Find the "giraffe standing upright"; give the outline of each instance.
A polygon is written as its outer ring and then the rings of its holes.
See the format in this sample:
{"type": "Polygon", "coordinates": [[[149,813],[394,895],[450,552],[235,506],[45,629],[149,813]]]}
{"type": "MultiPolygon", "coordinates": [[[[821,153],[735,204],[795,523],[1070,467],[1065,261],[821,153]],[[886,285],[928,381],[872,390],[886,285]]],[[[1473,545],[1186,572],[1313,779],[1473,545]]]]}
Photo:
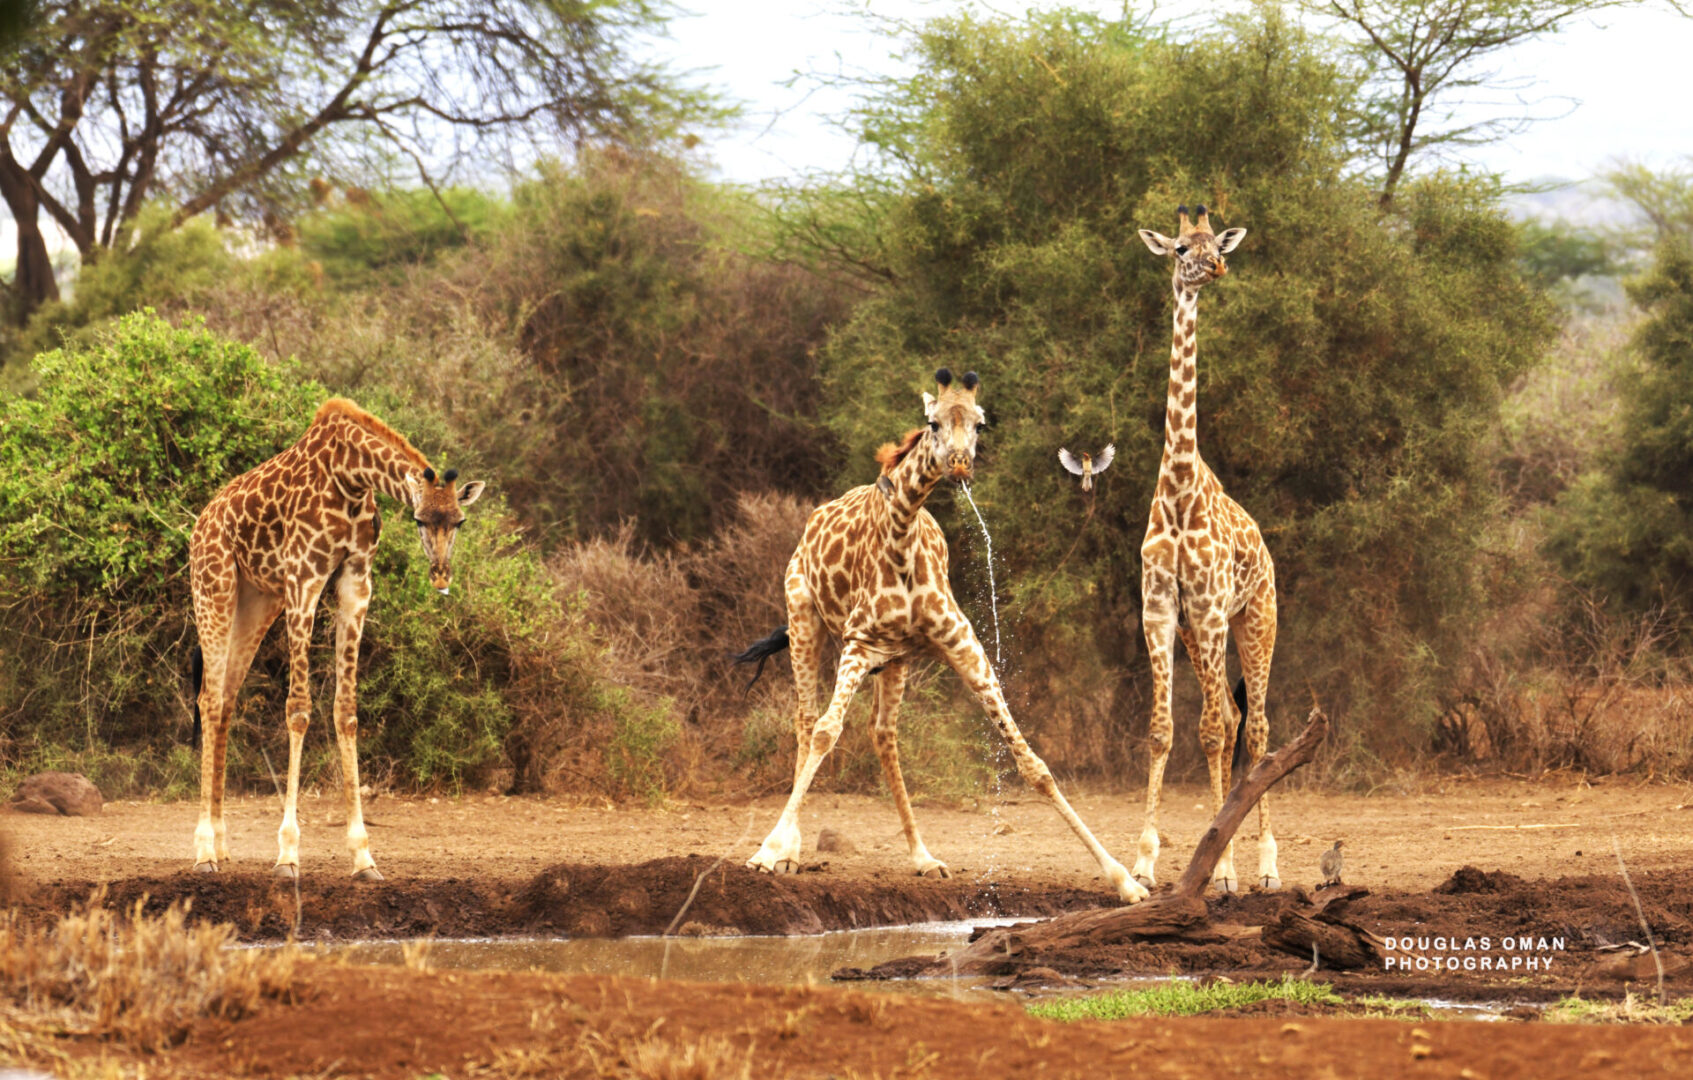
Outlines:
{"type": "MultiPolygon", "coordinates": [[[[1174,325],[1165,421],[1165,445],[1143,546],[1143,629],[1151,661],[1154,688],[1146,817],[1133,876],[1150,887],[1160,846],[1157,824],[1164,770],[1172,743],[1171,690],[1175,636],[1180,633],[1204,692],[1199,738],[1207,760],[1214,803],[1219,810],[1229,778],[1232,724],[1225,719],[1225,703],[1231,699],[1226,674],[1227,640],[1232,629],[1246,687],[1245,735],[1252,763],[1265,753],[1268,731],[1264,707],[1277,624],[1276,592],[1273,563],[1255,521],[1229,496],[1197,450],[1196,365],[1196,310],[1199,289],[1227,273],[1224,255],[1238,246],[1246,231],[1235,227],[1215,235],[1203,205],[1190,225],[1186,206],[1179,207],[1179,234],[1173,239],[1147,229],[1138,234],[1154,254],[1173,257],[1174,325]]],[[[1266,799],[1259,802],[1259,885],[1274,889],[1280,885],[1266,799]]],[[[1232,844],[1213,872],[1213,883],[1224,892],[1238,891],[1232,844]]]]}
{"type": "Polygon", "coordinates": [[[197,632],[195,729],[201,745],[201,811],[195,834],[195,870],[216,871],[228,860],[223,804],[227,735],[239,688],[266,631],[285,612],[290,664],[286,717],[291,746],[276,876],[298,877],[297,805],[302,745],[311,713],[307,653],[319,596],[337,569],[336,684],[333,713],[340,752],[347,813],[347,840],[356,880],[382,880],[371,856],[361,807],[356,750],[356,682],[359,642],[371,592],[371,561],[381,528],[375,495],[383,492],[411,509],[429,563],[431,584],[443,595],[450,592],[450,556],[463,511],[483,493],[482,481],[455,487],[456,470],[437,476],[425,457],[395,431],[348,400],[336,398],[320,407],[311,425],[293,446],[235,479],[218,492],[197,518],[190,542],[191,586],[197,632]]]}
{"type": "Polygon", "coordinates": [[[785,586],[789,623],[739,655],[742,662],[760,661],[791,646],[798,701],[794,721],[798,747],[794,788],[778,822],[747,865],[768,872],[797,872],[802,854],[799,807],[816,772],[841,733],[845,712],[865,675],[877,678],[872,736],[905,833],[916,873],[949,877],[947,865],[929,853],[918,832],[897,757],[897,715],[910,661],[924,653],[937,654],[955,669],[981,702],[1012,751],[1022,778],[1046,798],[1082,840],[1124,902],[1136,902],[1148,894],[1102,846],[1062,796],[1048,768],[1030,748],[1012,718],[993,667],[949,588],[947,542],[923,502],[944,478],[965,482],[971,475],[984,413],[975,401],[980,379],[971,371],[958,380],[945,368],[937,372],[938,394],[923,394],[927,424],[877,452],[882,472],[874,484],[858,487],[813,512],[786,571],[785,586]],[[833,697],[820,720],[814,710],[825,634],[843,641],[833,697]]]}

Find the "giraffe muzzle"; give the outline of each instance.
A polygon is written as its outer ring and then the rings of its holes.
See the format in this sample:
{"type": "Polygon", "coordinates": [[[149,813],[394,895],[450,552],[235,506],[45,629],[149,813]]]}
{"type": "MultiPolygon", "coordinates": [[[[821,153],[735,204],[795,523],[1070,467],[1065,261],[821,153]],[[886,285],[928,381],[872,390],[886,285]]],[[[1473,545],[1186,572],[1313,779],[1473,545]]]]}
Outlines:
{"type": "Polygon", "coordinates": [[[973,471],[973,463],[971,458],[967,453],[955,452],[948,457],[948,465],[950,472],[950,478],[955,481],[966,481],[971,478],[973,471]]]}

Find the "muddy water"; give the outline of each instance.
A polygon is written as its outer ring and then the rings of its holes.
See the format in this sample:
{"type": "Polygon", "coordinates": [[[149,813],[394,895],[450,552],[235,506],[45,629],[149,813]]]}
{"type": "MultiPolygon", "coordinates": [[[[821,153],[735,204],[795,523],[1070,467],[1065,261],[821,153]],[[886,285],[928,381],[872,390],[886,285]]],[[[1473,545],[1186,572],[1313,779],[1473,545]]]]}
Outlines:
{"type": "MultiPolygon", "coordinates": [[[[897,958],[955,950],[966,943],[974,925],[1004,925],[1005,921],[985,920],[979,923],[961,922],[936,923],[795,936],[676,937],[438,940],[426,943],[391,941],[366,942],[330,947],[335,954],[359,963],[403,964],[408,952],[426,949],[427,964],[434,969],[529,971],[663,978],[688,981],[799,984],[827,982],[833,972],[846,968],[868,968],[897,958]]],[[[859,988],[950,994],[979,988],[982,980],[934,980],[854,983],[859,988]]]]}

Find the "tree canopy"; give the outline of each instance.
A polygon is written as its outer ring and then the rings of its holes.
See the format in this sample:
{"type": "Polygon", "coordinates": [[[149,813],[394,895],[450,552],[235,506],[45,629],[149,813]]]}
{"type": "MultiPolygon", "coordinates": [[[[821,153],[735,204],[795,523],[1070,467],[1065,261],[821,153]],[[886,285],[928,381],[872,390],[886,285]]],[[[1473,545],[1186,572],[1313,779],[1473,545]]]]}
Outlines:
{"type": "Polygon", "coordinates": [[[635,57],[632,40],[662,25],[661,11],[647,0],[239,0],[160,0],[139,4],[115,0],[44,0],[0,76],[0,194],[19,229],[14,314],[21,317],[58,293],[39,220],[43,212],[67,234],[86,263],[119,241],[149,198],[168,198],[175,204],[172,225],[207,210],[273,223],[303,199],[312,175],[343,173],[399,159],[434,187],[436,173],[467,162],[480,171],[530,140],[555,149],[598,138],[644,141],[666,133],[680,116],[701,114],[704,99],[680,89],[662,69],[635,57]]]}

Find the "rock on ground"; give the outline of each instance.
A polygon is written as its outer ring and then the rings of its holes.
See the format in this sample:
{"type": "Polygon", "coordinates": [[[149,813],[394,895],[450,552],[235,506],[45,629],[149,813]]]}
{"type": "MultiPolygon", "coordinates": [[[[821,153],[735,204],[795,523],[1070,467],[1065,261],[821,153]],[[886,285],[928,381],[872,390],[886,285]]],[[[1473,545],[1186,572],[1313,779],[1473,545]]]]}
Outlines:
{"type": "Polygon", "coordinates": [[[101,794],[95,785],[80,774],[49,771],[30,776],[20,785],[9,806],[17,812],[79,816],[92,816],[100,813],[103,806],[101,794]]]}

